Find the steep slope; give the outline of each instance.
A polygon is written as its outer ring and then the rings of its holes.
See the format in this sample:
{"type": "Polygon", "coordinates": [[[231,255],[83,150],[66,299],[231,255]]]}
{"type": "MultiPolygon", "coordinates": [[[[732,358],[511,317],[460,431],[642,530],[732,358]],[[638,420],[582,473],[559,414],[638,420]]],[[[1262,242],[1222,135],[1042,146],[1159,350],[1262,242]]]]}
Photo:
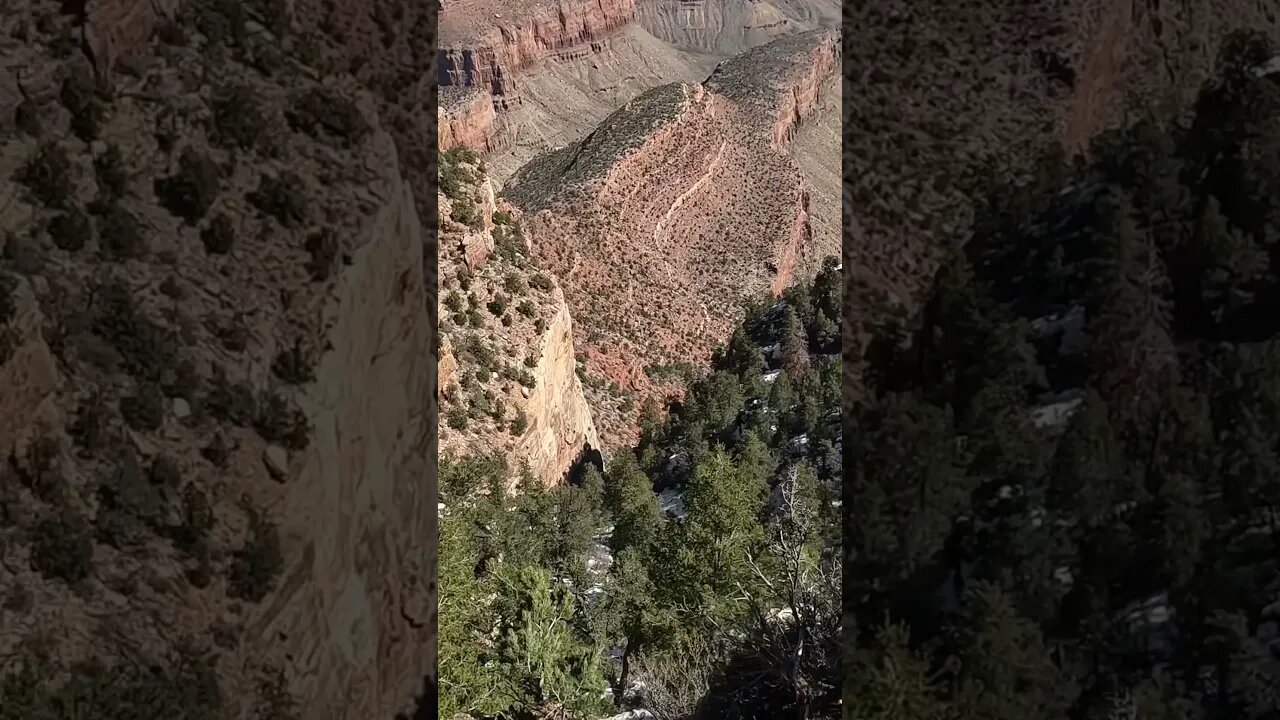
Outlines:
{"type": "Polygon", "coordinates": [[[116,668],[157,665],[167,674],[145,682],[183,683],[182,647],[210,657],[211,672],[198,678],[202,701],[184,703],[165,717],[244,717],[258,704],[262,679],[280,676],[303,717],[386,718],[412,701],[431,658],[431,554],[436,514],[425,472],[433,449],[430,314],[424,291],[424,235],[398,152],[366,91],[348,75],[321,76],[264,25],[202,5],[168,23],[150,3],[92,3],[86,20],[60,14],[56,3],[33,3],[0,17],[0,105],[23,110],[0,125],[0,228],[7,351],[0,354],[0,454],[9,461],[0,472],[0,594],[5,598],[0,653],[38,663],[32,692],[58,692],[49,684],[73,663],[94,658],[116,668]],[[92,58],[81,56],[73,37],[85,21],[92,58]],[[47,660],[29,654],[34,641],[47,660]]]}
{"type": "Polygon", "coordinates": [[[672,362],[703,363],[739,316],[744,296],[780,291],[790,282],[810,235],[808,191],[788,145],[802,123],[818,109],[822,84],[838,66],[838,36],[830,31],[816,31],[776,41],[719,65],[703,85],[669,84],[645,93],[623,106],[581,141],[530,162],[509,181],[505,194],[525,212],[534,253],[563,282],[578,328],[578,343],[587,354],[586,372],[599,380],[587,388],[602,436],[618,444],[632,438],[635,409],[658,391],[649,375],[672,362]]]}
{"type": "Polygon", "coordinates": [[[497,455],[507,459],[509,469],[517,474],[525,465],[540,484],[549,487],[560,483],[584,454],[601,447],[577,372],[573,341],[573,324],[563,293],[554,279],[542,273],[528,254],[518,217],[510,209],[496,210],[491,182],[476,165],[453,156],[442,157],[442,188],[439,198],[441,251],[440,326],[441,357],[438,379],[440,397],[440,452],[455,458],[497,455]]]}
{"type": "Polygon", "coordinates": [[[979,184],[1023,177],[1053,145],[1073,154],[1086,149],[1091,138],[1124,120],[1176,108],[1181,111],[1214,69],[1221,40],[1234,28],[1256,28],[1280,37],[1280,1],[1191,3],[1073,0],[1069,2],[1000,3],[892,2],[853,4],[843,27],[860,41],[846,43],[846,94],[856,97],[844,122],[851,236],[845,246],[852,287],[845,319],[851,347],[862,342],[873,324],[897,306],[912,305],[935,268],[940,252],[968,231],[974,214],[970,200],[979,184]]]}

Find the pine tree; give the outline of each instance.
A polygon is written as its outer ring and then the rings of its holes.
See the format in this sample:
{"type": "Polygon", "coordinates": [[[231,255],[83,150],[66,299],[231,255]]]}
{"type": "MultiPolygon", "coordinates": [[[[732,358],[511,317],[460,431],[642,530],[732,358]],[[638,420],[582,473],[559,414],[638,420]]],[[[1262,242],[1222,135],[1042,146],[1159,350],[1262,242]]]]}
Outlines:
{"type": "Polygon", "coordinates": [[[569,717],[585,720],[601,710],[604,683],[596,658],[597,649],[583,644],[575,638],[570,626],[574,613],[572,599],[564,589],[552,588],[549,573],[535,567],[522,567],[504,574],[502,591],[504,596],[503,609],[499,619],[495,658],[499,704],[510,712],[520,715],[546,708],[562,709],[569,717]]]}

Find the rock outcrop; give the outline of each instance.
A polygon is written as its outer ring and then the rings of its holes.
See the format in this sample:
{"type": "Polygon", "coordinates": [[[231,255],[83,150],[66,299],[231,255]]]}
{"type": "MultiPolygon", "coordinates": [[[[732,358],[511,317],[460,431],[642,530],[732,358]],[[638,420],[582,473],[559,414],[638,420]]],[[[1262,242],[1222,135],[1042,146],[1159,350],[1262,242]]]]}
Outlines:
{"type": "Polygon", "coordinates": [[[457,0],[442,7],[437,68],[439,85],[476,87],[486,89],[496,96],[515,90],[517,74],[545,58],[590,51],[611,32],[635,20],[635,0],[558,0],[554,2],[530,4],[513,0],[457,0]]]}
{"type": "Polygon", "coordinates": [[[574,325],[563,291],[554,279],[541,272],[527,252],[519,214],[507,205],[499,212],[491,181],[474,164],[446,159],[444,168],[452,198],[442,192],[438,198],[440,235],[441,309],[442,360],[439,369],[441,404],[440,448],[448,456],[500,455],[507,461],[513,489],[525,467],[545,487],[563,482],[585,448],[602,449],[584,391],[574,350],[574,325]]]}
{"type": "Polygon", "coordinates": [[[441,88],[439,112],[439,140],[438,151],[443,152],[463,148],[484,153],[493,149],[496,116],[492,97],[488,92],[473,90],[460,92],[456,89],[441,88]]]}
{"type": "Polygon", "coordinates": [[[817,30],[766,45],[741,58],[723,63],[704,85],[674,84],[656,88],[627,103],[580,142],[536,159],[513,176],[503,192],[529,216],[530,237],[537,257],[563,282],[579,330],[577,342],[588,353],[587,373],[600,381],[587,387],[602,435],[620,444],[633,440],[636,409],[656,391],[645,368],[677,361],[703,363],[736,323],[744,298],[780,291],[789,283],[809,236],[809,201],[800,170],[786,148],[796,122],[812,110],[820,83],[837,68],[838,35],[817,30]]]}

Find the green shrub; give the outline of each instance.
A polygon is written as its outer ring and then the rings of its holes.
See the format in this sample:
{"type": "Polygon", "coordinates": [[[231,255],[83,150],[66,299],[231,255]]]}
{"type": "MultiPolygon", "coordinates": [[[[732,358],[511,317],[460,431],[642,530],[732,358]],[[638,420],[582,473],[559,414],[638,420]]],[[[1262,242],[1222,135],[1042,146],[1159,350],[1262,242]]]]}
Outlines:
{"type": "Polygon", "coordinates": [[[528,424],[527,416],[523,410],[518,410],[516,415],[511,424],[511,434],[518,436],[523,434],[527,430],[528,424]]]}
{"type": "Polygon", "coordinates": [[[294,173],[285,171],[276,176],[262,176],[258,189],[249,194],[248,199],[258,210],[267,215],[273,217],[285,227],[297,227],[305,222],[308,207],[304,181],[294,173]]]}
{"type": "Polygon", "coordinates": [[[491,373],[487,368],[481,367],[475,370],[475,378],[482,383],[487,383],[491,378],[491,373]]]}
{"type": "Polygon", "coordinates": [[[164,395],[157,383],[149,382],[142,382],[135,395],[123,398],[120,402],[120,411],[126,422],[132,429],[143,432],[154,432],[159,429],[163,422],[164,414],[164,395]]]}
{"type": "Polygon", "coordinates": [[[493,315],[501,317],[506,311],[508,299],[503,294],[499,294],[486,305],[487,308],[493,315]]]}
{"type": "Polygon", "coordinates": [[[313,280],[322,281],[329,278],[335,266],[339,252],[339,244],[336,235],[328,229],[324,229],[309,236],[306,243],[305,248],[310,255],[307,266],[313,280]]]}
{"type": "Polygon", "coordinates": [[[14,179],[26,187],[34,199],[49,208],[65,208],[74,198],[74,189],[71,164],[67,155],[60,145],[52,140],[41,145],[36,152],[15,174],[14,179]]]}
{"type": "Polygon", "coordinates": [[[226,468],[228,464],[230,456],[231,448],[224,435],[220,432],[215,432],[208,445],[202,448],[200,452],[203,457],[216,467],[222,468],[226,468]]]}
{"type": "Polygon", "coordinates": [[[92,720],[139,720],[143,718],[165,718],[171,720],[216,720],[223,702],[212,660],[189,654],[166,660],[133,657],[110,668],[97,662],[74,664],[68,674],[47,666],[43,660],[25,658],[7,665],[0,673],[0,711],[5,719],[92,720]]]}
{"type": "Polygon", "coordinates": [[[540,334],[545,332],[547,325],[545,318],[538,318],[535,322],[535,331],[540,334]]]}
{"type": "Polygon", "coordinates": [[[19,131],[36,138],[40,136],[43,125],[42,116],[38,102],[29,98],[22,101],[15,110],[14,118],[15,124],[19,131]]]}
{"type": "Polygon", "coordinates": [[[52,515],[40,520],[35,529],[31,549],[31,567],[47,578],[58,578],[70,583],[85,579],[93,569],[94,545],[90,527],[84,516],[69,506],[63,506],[52,515]]]}
{"type": "Polygon", "coordinates": [[[201,240],[208,254],[226,254],[233,248],[235,240],[235,231],[231,219],[224,213],[218,213],[201,232],[201,240]]]}
{"type": "Polygon", "coordinates": [[[99,136],[100,127],[106,116],[106,108],[95,88],[92,76],[86,73],[77,72],[70,75],[63,81],[60,92],[60,101],[71,114],[71,131],[84,142],[90,142],[99,136]]]}
{"type": "Polygon", "coordinates": [[[461,195],[453,199],[451,206],[451,217],[454,221],[473,228],[477,228],[481,225],[483,220],[476,204],[471,198],[465,195],[461,195]]]}
{"type": "Polygon", "coordinates": [[[121,260],[140,257],[148,251],[143,237],[141,224],[131,212],[118,203],[112,202],[106,205],[96,204],[92,209],[99,214],[98,225],[99,246],[111,256],[121,260]]]}
{"type": "Polygon", "coordinates": [[[460,287],[464,291],[470,290],[470,285],[471,275],[468,269],[465,265],[459,265],[454,271],[460,287]]]}
{"type": "Polygon", "coordinates": [[[260,602],[271,589],[283,568],[283,559],[280,546],[278,531],[275,525],[262,519],[259,513],[250,508],[245,508],[249,516],[249,537],[243,547],[235,553],[228,575],[228,592],[230,596],[254,602],[260,602]]]}
{"type": "Polygon", "coordinates": [[[159,382],[166,368],[172,367],[177,361],[178,349],[172,334],[146,317],[136,306],[130,289],[122,283],[114,282],[101,287],[96,295],[94,306],[98,310],[93,327],[94,333],[111,343],[123,359],[125,368],[135,379],[159,382]]]}
{"type": "Polygon", "coordinates": [[[502,210],[495,210],[492,216],[492,220],[495,225],[513,225],[514,220],[510,214],[502,210]]]}
{"type": "Polygon", "coordinates": [[[176,489],[181,483],[181,471],[176,461],[169,455],[162,453],[152,461],[149,473],[149,480],[153,485],[167,487],[176,489]]]}
{"type": "Polygon", "coordinates": [[[213,525],[214,519],[212,510],[207,496],[201,488],[194,483],[189,482],[183,487],[182,498],[181,523],[172,530],[171,537],[176,547],[189,554],[196,554],[202,545],[206,544],[209,531],[213,525]]]}
{"type": "Polygon", "coordinates": [[[263,438],[269,442],[275,443],[294,451],[304,450],[310,442],[311,426],[305,415],[301,410],[294,407],[281,395],[272,393],[265,396],[261,405],[261,409],[254,427],[263,438]]]}
{"type": "Polygon", "coordinates": [[[265,135],[267,128],[267,120],[252,88],[246,85],[220,88],[215,94],[212,101],[212,116],[215,140],[223,147],[237,147],[244,150],[254,149],[265,135]]]}
{"type": "Polygon", "coordinates": [[[315,377],[312,363],[300,347],[296,346],[280,352],[275,358],[271,367],[273,374],[282,380],[293,385],[302,385],[313,381],[315,377]]]}
{"type": "Polygon", "coordinates": [[[286,113],[286,118],[293,129],[315,136],[321,132],[350,144],[359,143],[370,130],[370,126],[355,103],[329,88],[317,87],[308,90],[294,99],[286,113]]]}
{"type": "Polygon", "coordinates": [[[445,298],[445,306],[451,311],[456,313],[462,311],[464,303],[461,295],[455,291],[451,291],[445,298]]]}
{"type": "Polygon", "coordinates": [[[215,376],[212,388],[205,400],[205,406],[210,415],[221,422],[233,424],[240,427],[251,427],[258,413],[258,405],[251,388],[245,383],[230,383],[222,376],[215,376]]]}
{"type": "Polygon", "coordinates": [[[220,174],[217,166],[207,154],[189,148],[179,157],[179,169],[175,175],[155,181],[155,191],[164,206],[175,215],[194,225],[204,216],[216,201],[220,188],[220,174]]]}
{"type": "Polygon", "coordinates": [[[550,278],[541,273],[538,273],[531,279],[530,284],[534,287],[545,292],[552,290],[553,284],[550,278]]]}
{"type": "Polygon", "coordinates": [[[483,316],[479,312],[474,309],[470,309],[467,313],[468,324],[474,328],[480,328],[484,326],[483,316]]]}
{"type": "Polygon", "coordinates": [[[81,250],[92,236],[92,227],[89,218],[82,210],[73,206],[66,211],[57,215],[50,220],[47,229],[56,247],[69,252],[75,252],[81,250]]]}
{"type": "Polygon", "coordinates": [[[110,415],[109,409],[101,402],[100,398],[94,397],[84,403],[78,408],[76,417],[68,428],[68,433],[78,447],[91,452],[101,448],[106,442],[106,425],[110,415]]]}
{"type": "Polygon", "coordinates": [[[128,174],[124,159],[118,146],[111,142],[103,153],[94,159],[94,169],[100,195],[115,198],[122,197],[127,193],[128,179],[128,174]]]}
{"type": "Polygon", "coordinates": [[[157,486],[151,484],[131,452],[126,452],[120,463],[105,475],[98,485],[99,508],[96,520],[100,538],[115,547],[121,548],[142,542],[148,529],[157,526],[163,514],[163,502],[157,486]]]}
{"type": "Polygon", "coordinates": [[[449,427],[458,430],[464,430],[468,424],[468,416],[461,408],[454,408],[449,411],[447,419],[447,423],[449,427]]]}

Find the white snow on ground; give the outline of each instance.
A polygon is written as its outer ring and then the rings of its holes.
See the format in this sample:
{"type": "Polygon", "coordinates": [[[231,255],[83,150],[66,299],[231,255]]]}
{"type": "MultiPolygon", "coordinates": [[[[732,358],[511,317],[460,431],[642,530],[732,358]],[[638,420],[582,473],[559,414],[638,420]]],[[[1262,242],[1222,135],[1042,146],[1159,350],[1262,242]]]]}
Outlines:
{"type": "Polygon", "coordinates": [[[684,518],[686,514],[686,509],[682,498],[679,492],[673,488],[669,488],[660,493],[658,497],[660,507],[668,516],[680,519],[684,518]]]}
{"type": "Polygon", "coordinates": [[[639,709],[637,710],[631,710],[604,718],[601,720],[656,720],[657,716],[648,710],[639,709]]]}
{"type": "Polygon", "coordinates": [[[1074,395],[1049,403],[1041,405],[1031,411],[1031,418],[1034,425],[1038,428],[1046,428],[1054,430],[1062,429],[1073,413],[1083,403],[1083,398],[1078,395],[1074,395]]]}

